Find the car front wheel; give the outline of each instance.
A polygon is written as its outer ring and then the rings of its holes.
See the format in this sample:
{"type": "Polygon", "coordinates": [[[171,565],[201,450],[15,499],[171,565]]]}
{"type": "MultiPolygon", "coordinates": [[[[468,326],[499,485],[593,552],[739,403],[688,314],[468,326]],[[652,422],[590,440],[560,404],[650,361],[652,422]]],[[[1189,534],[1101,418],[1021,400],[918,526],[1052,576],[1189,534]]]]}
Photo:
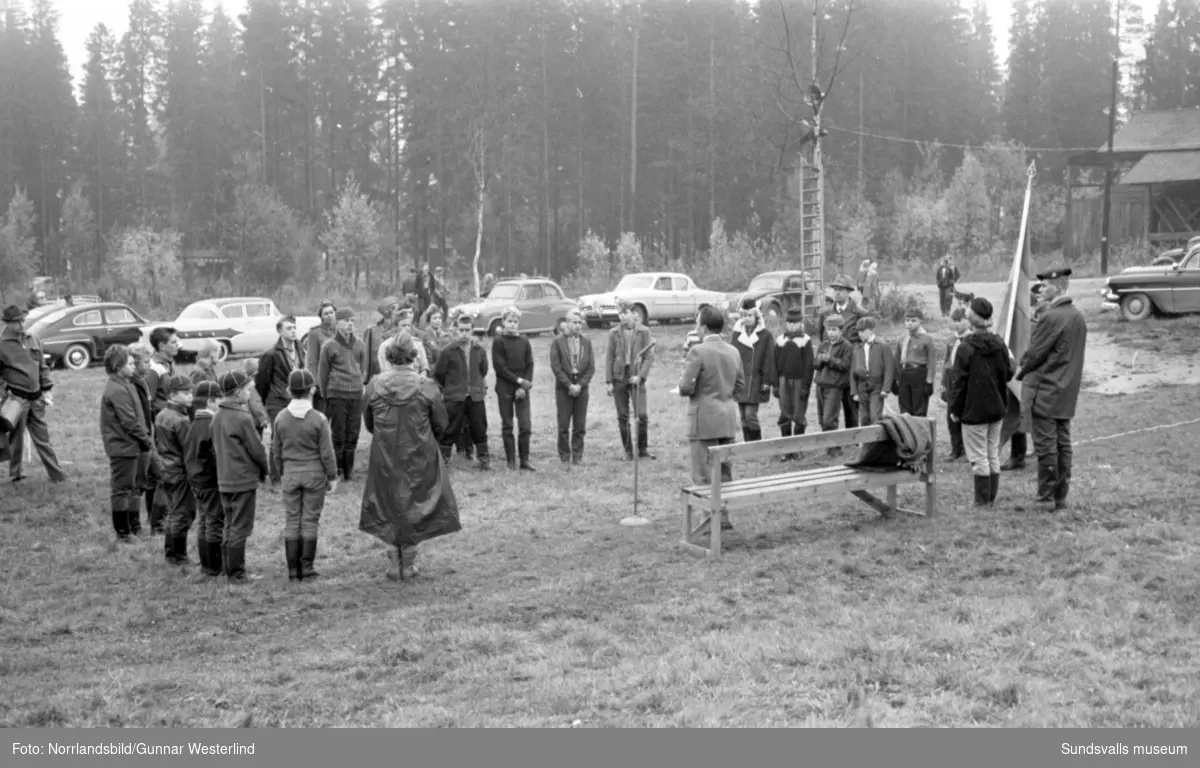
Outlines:
{"type": "Polygon", "coordinates": [[[216,354],[216,363],[223,363],[229,356],[231,352],[231,347],[229,341],[220,341],[218,347],[216,354]]]}
{"type": "Polygon", "coordinates": [[[1153,305],[1148,296],[1142,293],[1131,293],[1122,297],[1120,301],[1121,316],[1124,320],[1134,322],[1147,320],[1153,312],[1153,305]]]}
{"type": "Polygon", "coordinates": [[[488,326],[487,335],[490,337],[494,337],[499,336],[503,326],[502,320],[496,319],[488,326]]]}
{"type": "Polygon", "coordinates": [[[68,369],[74,371],[79,371],[87,369],[90,365],[92,361],[92,356],[90,351],[84,344],[73,344],[65,350],[62,358],[64,366],[68,369]]]}
{"type": "Polygon", "coordinates": [[[639,303],[634,308],[638,316],[639,321],[641,325],[646,326],[648,325],[649,321],[647,308],[639,303]]]}

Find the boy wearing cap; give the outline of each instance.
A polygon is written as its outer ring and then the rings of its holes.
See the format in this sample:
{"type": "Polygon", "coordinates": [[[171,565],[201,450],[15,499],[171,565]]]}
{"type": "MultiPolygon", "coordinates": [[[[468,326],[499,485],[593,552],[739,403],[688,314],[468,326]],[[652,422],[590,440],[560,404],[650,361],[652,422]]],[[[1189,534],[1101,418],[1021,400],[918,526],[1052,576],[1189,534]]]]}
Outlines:
{"type": "Polygon", "coordinates": [[[898,362],[897,394],[901,413],[922,417],[927,416],[929,400],[933,393],[936,368],[936,348],[934,338],[922,328],[923,314],[919,308],[910,308],[906,311],[905,322],[907,333],[896,345],[895,356],[898,362]]]}
{"type": "Polygon", "coordinates": [[[336,460],[341,476],[348,481],[352,478],[356,450],[362,422],[361,414],[365,373],[368,364],[365,345],[354,334],[354,311],[344,308],[336,312],[336,334],[322,345],[316,380],[318,389],[325,399],[325,415],[329,418],[336,460]]]}
{"type": "MultiPolygon", "coordinates": [[[[819,343],[824,341],[825,319],[833,314],[843,319],[842,336],[851,347],[857,346],[859,342],[857,323],[865,314],[864,310],[850,297],[854,287],[850,279],[844,275],[840,275],[828,285],[834,292],[834,302],[822,310],[817,328],[817,338],[819,343]]],[[[848,386],[842,405],[845,428],[852,428],[858,425],[857,414],[858,407],[853,398],[853,393],[848,386]]]]}
{"type": "MultiPolygon", "coordinates": [[[[776,342],[774,367],[778,377],[775,381],[775,395],[780,401],[780,414],[778,420],[781,436],[804,435],[807,424],[806,413],[814,375],[814,353],[811,339],[805,331],[802,311],[798,307],[787,310],[785,329],[776,342]]],[[[786,454],[782,460],[787,461],[797,458],[796,454],[786,454]]]]}
{"type": "MultiPolygon", "coordinates": [[[[853,361],[854,348],[844,337],[842,331],[844,320],[838,315],[824,316],[824,339],[818,347],[814,361],[815,381],[817,388],[818,418],[823,431],[837,431],[843,401],[850,389],[850,372],[853,361]]],[[[830,448],[829,455],[838,455],[842,450],[838,447],[830,448]]]]}
{"type": "Polygon", "coordinates": [[[1053,504],[1054,510],[1065,509],[1071,479],[1073,455],[1070,429],[1081,387],[1088,327],[1082,314],[1067,294],[1071,269],[1062,268],[1036,275],[1044,284],[1042,295],[1046,307],[1039,322],[1033,326],[1029,347],[1022,357],[1016,378],[1032,391],[1029,396],[1034,446],[1038,461],[1038,503],[1053,504]]]}
{"type": "Polygon", "coordinates": [[[164,384],[167,394],[167,404],[156,416],[154,438],[160,464],[161,478],[158,495],[163,497],[166,510],[164,551],[166,560],[173,565],[189,565],[187,554],[187,535],[195,515],[195,502],[187,479],[185,463],[185,443],[191,420],[188,415],[193,401],[193,387],[189,378],[177,374],[169,377],[164,384]]]}
{"type": "Polygon", "coordinates": [[[776,370],[776,341],[762,319],[761,313],[754,299],[747,299],[742,302],[740,322],[733,335],[733,346],[739,353],[747,385],[739,392],[738,401],[743,437],[746,442],[762,440],[762,431],[758,416],[759,407],[762,403],[769,402],[773,385],[779,380],[776,370]]]}
{"type": "Polygon", "coordinates": [[[245,548],[254,526],[258,485],[268,477],[269,465],[266,452],[258,436],[255,421],[247,406],[255,383],[240,370],[224,374],[221,381],[223,399],[213,420],[212,437],[217,459],[218,486],[224,518],[224,529],[222,533],[222,559],[227,577],[234,583],[245,581],[245,548]]]}
{"type": "MultiPolygon", "coordinates": [[[[441,388],[448,419],[447,429],[438,437],[443,460],[448,464],[455,446],[464,432],[468,434],[478,459],[479,470],[490,471],[490,457],[487,443],[486,378],[489,369],[486,350],[474,334],[472,317],[464,314],[457,318],[454,329],[454,340],[440,353],[433,372],[433,378],[441,388]]],[[[511,424],[512,408],[510,404],[505,442],[509,469],[515,468],[512,447],[511,424]]],[[[501,405],[501,417],[505,415],[503,399],[501,405]]],[[[527,443],[523,443],[526,447],[522,456],[527,457],[527,443]]],[[[421,346],[413,342],[414,352],[421,346]]],[[[499,379],[496,392],[501,392],[499,379]]]]}
{"type": "MultiPolygon", "coordinates": [[[[496,374],[495,390],[497,394],[503,441],[508,466],[512,469],[514,453],[513,424],[514,412],[518,423],[517,447],[521,471],[536,471],[530,460],[531,413],[529,392],[533,387],[534,361],[530,340],[518,332],[522,314],[517,307],[511,306],[503,312],[503,330],[493,341],[492,356],[496,374]]],[[[451,433],[454,429],[454,421],[451,415],[451,433]]]]}
{"type": "Polygon", "coordinates": [[[627,460],[632,461],[634,448],[629,421],[631,404],[637,418],[637,448],[640,458],[655,459],[648,449],[648,409],[645,383],[654,361],[653,347],[654,341],[648,328],[640,323],[640,313],[632,303],[622,299],[617,299],[620,323],[610,331],[606,353],[605,377],[606,391],[615,401],[619,431],[627,460]]]}
{"type": "Polygon", "coordinates": [[[197,546],[202,573],[207,577],[217,577],[223,573],[222,547],[221,542],[224,526],[224,513],[219,495],[217,460],[212,437],[213,421],[221,401],[221,385],[211,381],[201,381],[196,386],[193,403],[193,418],[184,440],[184,463],[188,481],[196,504],[197,546]]]}
{"type": "Polygon", "coordinates": [[[1004,340],[991,331],[993,308],[988,300],[978,297],[971,301],[967,314],[973,331],[964,338],[958,349],[948,402],[949,418],[962,424],[963,440],[974,478],[976,506],[992,505],[997,497],[1000,477],[999,445],[1002,424],[1008,409],[1008,383],[1013,377],[1013,361],[1004,340]]]}
{"type": "MultiPolygon", "coordinates": [[[[965,308],[955,307],[950,315],[955,336],[947,345],[943,368],[943,380],[941,398],[948,406],[958,351],[964,339],[970,332],[970,325],[965,308]]],[[[947,407],[947,423],[951,446],[950,454],[945,459],[948,463],[956,461],[965,455],[961,422],[953,420],[947,407]]]]}
{"type": "Polygon", "coordinates": [[[880,421],[886,396],[891,392],[895,376],[895,363],[892,347],[879,339],[875,335],[876,322],[873,317],[862,317],[856,324],[861,344],[854,349],[851,373],[851,388],[854,399],[858,404],[857,426],[870,426],[880,421]]]}
{"type": "Polygon", "coordinates": [[[313,568],[317,550],[319,522],[327,490],[337,490],[337,467],[330,426],[327,418],[312,407],[311,395],[315,384],[314,376],[300,368],[289,375],[288,388],[292,398],[287,407],[278,413],[272,427],[272,449],[271,474],[272,484],[281,486],[285,512],[284,541],[289,580],[315,579],[320,575],[313,568]]]}

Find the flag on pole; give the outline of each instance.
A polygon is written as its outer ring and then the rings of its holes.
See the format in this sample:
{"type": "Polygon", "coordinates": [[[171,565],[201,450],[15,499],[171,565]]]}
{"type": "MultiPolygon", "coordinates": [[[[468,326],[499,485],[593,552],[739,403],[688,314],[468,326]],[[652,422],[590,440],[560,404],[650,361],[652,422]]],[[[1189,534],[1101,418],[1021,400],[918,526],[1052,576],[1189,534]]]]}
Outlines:
{"type": "MultiPolygon", "coordinates": [[[[1028,245],[1028,225],[1032,188],[1036,173],[1035,165],[1032,161],[1027,168],[1027,187],[1025,193],[1020,229],[1007,289],[1001,308],[999,332],[1018,364],[1029,346],[1032,326],[1031,286],[1036,282],[1036,274],[1028,245]]],[[[1008,411],[1001,428],[1001,443],[1007,442],[1016,431],[1030,432],[1029,415],[1021,413],[1021,392],[1022,384],[1014,379],[1009,382],[1010,397],[1008,403],[1008,411]]]]}

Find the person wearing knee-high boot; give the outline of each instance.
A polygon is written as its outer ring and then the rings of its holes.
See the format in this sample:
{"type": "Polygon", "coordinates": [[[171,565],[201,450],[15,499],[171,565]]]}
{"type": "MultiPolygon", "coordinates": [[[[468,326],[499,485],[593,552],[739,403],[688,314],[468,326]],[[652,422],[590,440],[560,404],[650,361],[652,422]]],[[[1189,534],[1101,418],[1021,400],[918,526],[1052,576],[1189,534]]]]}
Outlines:
{"type": "MultiPolygon", "coordinates": [[[[951,318],[956,337],[948,343],[944,360],[941,398],[943,402],[948,404],[958,351],[964,339],[971,331],[965,308],[960,307],[952,309],[951,318]]],[[[965,456],[962,425],[959,421],[954,420],[947,408],[947,425],[950,443],[950,452],[944,460],[951,464],[965,456]]]]}
{"type": "Polygon", "coordinates": [[[216,578],[224,573],[222,546],[225,516],[220,497],[216,454],[213,444],[212,431],[213,421],[221,402],[221,386],[216,382],[206,380],[197,382],[193,402],[193,418],[185,439],[184,450],[184,461],[188,482],[196,502],[197,546],[203,578],[216,578]]]}
{"type": "Polygon", "coordinates": [[[502,434],[508,465],[512,468],[513,421],[515,416],[517,424],[517,449],[520,470],[532,471],[536,469],[530,460],[531,422],[530,392],[533,386],[534,362],[531,343],[519,330],[522,314],[516,306],[511,306],[504,311],[502,318],[503,328],[493,341],[492,350],[492,362],[496,376],[495,388],[497,395],[502,434]]]}
{"type": "Polygon", "coordinates": [[[119,541],[130,541],[133,534],[130,517],[139,515],[140,496],[137,475],[140,457],[151,449],[152,443],[147,415],[141,407],[132,380],[134,373],[134,360],[124,345],[114,345],[105,352],[104,365],[108,380],[101,402],[100,415],[100,432],[105,452],[109,459],[110,471],[110,513],[113,527],[119,541]]]}
{"type": "Polygon", "coordinates": [[[340,474],[347,481],[352,480],[356,450],[362,423],[362,406],[364,382],[368,363],[366,346],[354,333],[355,323],[353,310],[344,308],[336,311],[336,334],[321,347],[317,378],[317,385],[325,400],[325,414],[330,422],[334,447],[340,474]]]}
{"type": "Polygon", "coordinates": [[[634,460],[635,441],[630,422],[631,410],[636,420],[636,449],[639,454],[638,458],[655,459],[648,449],[648,409],[645,383],[654,363],[654,340],[648,328],[640,322],[640,314],[636,306],[628,301],[618,298],[616,302],[619,312],[620,324],[610,330],[606,354],[605,374],[606,392],[614,398],[619,431],[627,461],[634,460]]]}
{"type": "Polygon", "coordinates": [[[746,380],[746,385],[739,395],[739,408],[743,437],[746,442],[762,440],[762,431],[758,415],[761,404],[769,402],[773,384],[779,380],[776,371],[776,341],[763,321],[757,302],[753,299],[744,299],[741,308],[741,322],[732,335],[732,342],[741,359],[746,380]]]}
{"type": "MultiPolygon", "coordinates": [[[[799,308],[792,308],[786,313],[785,332],[776,340],[774,369],[777,377],[773,382],[775,396],[780,402],[780,413],[778,421],[781,436],[786,437],[805,434],[807,426],[807,409],[815,372],[814,364],[815,359],[811,337],[805,332],[803,314],[799,308]]],[[[801,458],[796,452],[782,456],[783,462],[801,458]]]]}
{"type": "Polygon", "coordinates": [[[221,377],[222,401],[212,427],[212,437],[217,458],[218,484],[225,519],[222,539],[224,572],[232,584],[247,580],[245,558],[247,543],[253,532],[257,509],[257,488],[269,475],[269,465],[266,450],[259,439],[255,419],[247,407],[255,382],[240,371],[231,371],[221,377]]]}

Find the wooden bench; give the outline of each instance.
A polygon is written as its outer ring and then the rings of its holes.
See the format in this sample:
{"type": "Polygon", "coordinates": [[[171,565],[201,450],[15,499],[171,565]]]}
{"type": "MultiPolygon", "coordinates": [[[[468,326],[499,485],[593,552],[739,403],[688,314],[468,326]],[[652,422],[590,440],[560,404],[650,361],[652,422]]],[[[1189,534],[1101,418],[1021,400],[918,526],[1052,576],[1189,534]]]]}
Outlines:
{"type": "Polygon", "coordinates": [[[823,454],[832,447],[852,448],[843,455],[843,460],[854,460],[858,446],[889,440],[884,429],[879,425],[718,446],[708,448],[708,464],[712,485],[694,485],[682,489],[682,543],[688,553],[720,560],[722,537],[719,512],[723,505],[730,511],[755,507],[773,503],[810,504],[820,498],[848,492],[889,519],[894,512],[933,517],[936,510],[936,420],[928,419],[931,448],[919,473],[898,467],[895,471],[866,470],[839,465],[815,469],[791,470],[772,475],[722,482],[719,465],[794,453],[823,454]],[[922,512],[897,507],[897,485],[919,483],[925,485],[925,504],[922,512]],[[711,520],[708,547],[692,543],[711,520]],[[708,513],[698,525],[693,526],[693,509],[708,513]],[[886,502],[873,495],[870,490],[886,488],[886,502]]]}

